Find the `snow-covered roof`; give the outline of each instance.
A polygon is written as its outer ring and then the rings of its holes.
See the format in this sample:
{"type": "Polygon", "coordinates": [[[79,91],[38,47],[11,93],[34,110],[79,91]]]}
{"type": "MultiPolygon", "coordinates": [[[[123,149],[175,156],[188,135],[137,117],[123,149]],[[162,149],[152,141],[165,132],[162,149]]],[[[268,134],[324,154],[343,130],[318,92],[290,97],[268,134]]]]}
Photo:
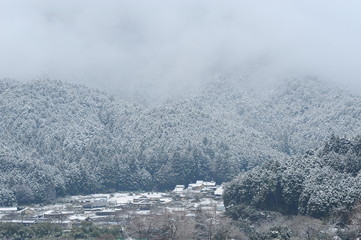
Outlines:
{"type": "Polygon", "coordinates": [[[3,220],[0,222],[7,223],[17,223],[28,224],[32,224],[36,223],[36,220],[22,220],[14,219],[6,220],[7,219],[3,220]]]}
{"type": "Polygon", "coordinates": [[[177,192],[182,192],[185,188],[185,186],[183,185],[176,185],[175,189],[172,191],[177,192]]]}
{"type": "Polygon", "coordinates": [[[0,210],[0,212],[15,211],[17,211],[17,207],[1,207],[0,210]]]}
{"type": "Polygon", "coordinates": [[[167,203],[171,202],[173,200],[170,198],[161,198],[160,201],[166,204],[167,203]]]}
{"type": "Polygon", "coordinates": [[[216,182],[212,181],[210,182],[204,182],[203,185],[205,185],[207,187],[211,187],[216,186],[216,182]]]}
{"type": "Polygon", "coordinates": [[[169,212],[180,212],[185,211],[185,208],[183,207],[166,207],[166,210],[169,212]]]}
{"type": "Polygon", "coordinates": [[[22,213],[29,210],[32,211],[36,212],[35,211],[35,209],[33,208],[27,207],[23,209],[18,212],[22,213]]]}
{"type": "Polygon", "coordinates": [[[115,213],[115,211],[111,209],[105,209],[98,212],[105,213],[115,213]]]}
{"type": "Polygon", "coordinates": [[[221,186],[217,188],[214,193],[215,195],[219,195],[219,196],[223,195],[224,187],[225,186],[221,186]]]}
{"type": "Polygon", "coordinates": [[[70,220],[76,220],[83,221],[87,219],[88,217],[89,216],[81,215],[72,215],[67,218],[70,220]]]}

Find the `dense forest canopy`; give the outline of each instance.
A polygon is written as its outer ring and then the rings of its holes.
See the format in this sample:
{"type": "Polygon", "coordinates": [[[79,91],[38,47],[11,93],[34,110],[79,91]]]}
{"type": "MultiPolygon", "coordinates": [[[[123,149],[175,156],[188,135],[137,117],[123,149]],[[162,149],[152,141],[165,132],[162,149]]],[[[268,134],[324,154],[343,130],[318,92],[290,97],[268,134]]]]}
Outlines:
{"type": "Polygon", "coordinates": [[[233,217],[237,218],[241,216],[245,206],[251,206],[256,209],[265,210],[274,210],[289,214],[302,214],[320,218],[325,217],[342,207],[349,210],[356,206],[361,200],[361,135],[352,139],[342,138],[333,135],[319,150],[309,150],[303,155],[291,157],[285,160],[272,160],[239,176],[232,181],[227,188],[224,195],[225,204],[233,217]]]}
{"type": "Polygon", "coordinates": [[[319,146],[333,133],[337,135],[347,134],[351,136],[360,131],[361,98],[347,93],[335,88],[325,86],[316,80],[308,79],[286,81],[266,96],[260,98],[257,92],[223,79],[209,83],[197,96],[156,106],[147,106],[126,102],[114,96],[82,86],[59,81],[39,80],[26,83],[7,80],[0,80],[0,169],[0,205],[26,204],[32,202],[46,202],[68,194],[81,194],[105,191],[134,190],[165,190],[173,188],[177,184],[185,184],[199,179],[214,180],[219,183],[231,180],[240,173],[261,165],[265,162],[283,161],[288,156],[319,146]]]}

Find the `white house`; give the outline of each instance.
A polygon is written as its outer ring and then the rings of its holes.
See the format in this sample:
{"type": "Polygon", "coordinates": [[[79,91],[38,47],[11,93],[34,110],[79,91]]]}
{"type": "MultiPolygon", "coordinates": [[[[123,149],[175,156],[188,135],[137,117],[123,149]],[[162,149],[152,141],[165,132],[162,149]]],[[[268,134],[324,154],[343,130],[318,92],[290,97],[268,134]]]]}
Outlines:
{"type": "Polygon", "coordinates": [[[18,212],[19,214],[24,215],[34,215],[36,214],[36,210],[32,208],[27,207],[23,209],[18,212]]]}
{"type": "Polygon", "coordinates": [[[192,190],[197,191],[201,190],[204,186],[203,184],[204,182],[200,180],[197,180],[196,183],[190,184],[188,186],[188,190],[192,190]]]}
{"type": "Polygon", "coordinates": [[[184,191],[185,187],[184,185],[176,185],[175,189],[172,191],[178,193],[182,193],[184,191]]]}

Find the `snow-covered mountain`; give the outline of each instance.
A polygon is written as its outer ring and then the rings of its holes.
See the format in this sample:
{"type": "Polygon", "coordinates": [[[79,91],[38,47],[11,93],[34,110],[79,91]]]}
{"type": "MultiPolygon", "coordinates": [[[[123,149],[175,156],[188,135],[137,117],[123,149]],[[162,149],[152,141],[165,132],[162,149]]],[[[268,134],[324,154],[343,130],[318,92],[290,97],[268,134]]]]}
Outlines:
{"type": "Polygon", "coordinates": [[[358,133],[360,128],[359,118],[361,111],[361,97],[352,95],[335,88],[326,86],[315,80],[308,79],[285,81],[272,92],[260,97],[261,92],[235,82],[223,79],[209,83],[197,96],[156,106],[144,106],[126,102],[105,93],[82,86],[56,81],[45,80],[23,83],[6,80],[0,81],[0,130],[1,192],[4,205],[16,201],[47,201],[59,195],[105,191],[137,189],[170,189],[176,184],[185,184],[198,179],[222,181],[229,181],[241,171],[245,171],[271,159],[283,159],[288,155],[318,146],[332,133],[354,135],[358,133]],[[28,199],[22,196],[28,194],[28,199]]]}

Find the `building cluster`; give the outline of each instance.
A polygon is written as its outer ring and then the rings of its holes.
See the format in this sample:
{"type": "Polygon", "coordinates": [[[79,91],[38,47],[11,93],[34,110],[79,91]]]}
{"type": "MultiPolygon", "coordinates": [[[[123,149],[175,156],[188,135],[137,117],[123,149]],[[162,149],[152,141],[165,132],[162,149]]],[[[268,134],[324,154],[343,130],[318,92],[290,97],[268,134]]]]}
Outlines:
{"type": "Polygon", "coordinates": [[[208,196],[212,196],[216,198],[218,197],[221,198],[223,193],[224,185],[216,185],[216,182],[212,181],[209,182],[205,181],[199,180],[194,183],[189,184],[187,188],[183,185],[176,185],[175,189],[172,191],[179,194],[196,193],[203,194],[208,196]]]}
{"type": "Polygon", "coordinates": [[[177,185],[173,191],[169,193],[150,192],[144,193],[125,193],[103,194],[97,194],[82,196],[73,196],[68,198],[60,199],[58,204],[44,206],[14,207],[0,207],[0,222],[28,225],[45,222],[61,225],[65,229],[70,229],[75,225],[80,225],[82,221],[90,221],[95,224],[104,225],[126,224],[129,219],[135,216],[144,216],[153,214],[160,215],[168,213],[172,213],[183,214],[189,216],[194,216],[201,211],[213,214],[223,214],[224,208],[222,197],[223,186],[218,186],[213,182],[198,181],[193,184],[189,184],[188,188],[182,185],[177,185]]]}

